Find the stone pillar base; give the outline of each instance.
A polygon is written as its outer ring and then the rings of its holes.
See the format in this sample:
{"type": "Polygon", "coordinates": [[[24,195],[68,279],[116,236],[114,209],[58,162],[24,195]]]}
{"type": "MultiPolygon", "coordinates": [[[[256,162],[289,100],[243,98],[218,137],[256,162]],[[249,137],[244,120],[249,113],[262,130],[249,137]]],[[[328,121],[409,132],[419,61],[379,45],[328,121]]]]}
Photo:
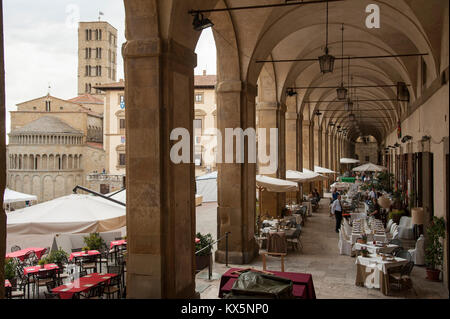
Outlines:
{"type": "MultiPolygon", "coordinates": [[[[253,259],[259,255],[259,246],[254,239],[251,243],[252,249],[249,251],[244,252],[228,251],[228,264],[234,264],[238,265],[249,264],[253,259]]],[[[226,264],[226,250],[217,250],[215,253],[215,262],[226,264]]]]}

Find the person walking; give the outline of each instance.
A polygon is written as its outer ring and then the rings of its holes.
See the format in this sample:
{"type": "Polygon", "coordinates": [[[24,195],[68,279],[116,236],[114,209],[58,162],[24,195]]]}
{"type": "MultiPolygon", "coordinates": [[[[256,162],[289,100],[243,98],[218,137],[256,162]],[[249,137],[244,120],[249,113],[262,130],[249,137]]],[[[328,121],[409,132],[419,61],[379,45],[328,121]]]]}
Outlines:
{"type": "Polygon", "coordinates": [[[341,195],[338,195],[337,199],[332,203],[331,211],[334,216],[335,216],[336,222],[336,232],[338,233],[341,226],[342,218],[342,210],[341,199],[341,195]]]}

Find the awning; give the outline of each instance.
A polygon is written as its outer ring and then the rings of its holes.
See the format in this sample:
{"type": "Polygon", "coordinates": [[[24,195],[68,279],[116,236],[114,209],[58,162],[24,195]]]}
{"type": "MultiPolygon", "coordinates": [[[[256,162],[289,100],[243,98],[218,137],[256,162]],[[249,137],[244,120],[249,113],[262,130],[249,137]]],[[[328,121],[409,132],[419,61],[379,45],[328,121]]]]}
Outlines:
{"type": "Polygon", "coordinates": [[[298,185],[297,183],[285,180],[270,177],[261,175],[257,175],[256,178],[256,186],[262,188],[263,188],[267,191],[272,192],[295,192],[299,190],[298,185]]]}
{"type": "Polygon", "coordinates": [[[18,192],[10,189],[6,188],[4,192],[4,201],[3,199],[4,204],[8,204],[18,202],[33,201],[37,201],[37,196],[18,192]]]}
{"type": "Polygon", "coordinates": [[[319,174],[308,170],[304,170],[304,172],[302,172],[291,170],[287,170],[286,173],[286,179],[292,181],[299,183],[304,183],[318,181],[325,179],[323,178],[325,177],[319,174]]]}
{"type": "Polygon", "coordinates": [[[383,171],[388,169],[386,168],[372,163],[368,163],[354,168],[353,167],[353,171],[364,172],[368,171],[373,172],[378,172],[383,171]]]}
{"type": "Polygon", "coordinates": [[[341,158],[340,161],[341,164],[355,164],[360,162],[359,160],[350,158],[341,158]]]}
{"type": "Polygon", "coordinates": [[[80,233],[103,232],[116,230],[126,225],[126,211],[125,207],[102,198],[90,195],[78,194],[72,194],[19,210],[7,214],[7,231],[8,235],[19,234],[46,234],[69,233],[80,233]]]}
{"type": "Polygon", "coordinates": [[[336,172],[327,168],[325,168],[318,166],[314,166],[314,172],[321,174],[331,174],[336,173],[336,172]]]}

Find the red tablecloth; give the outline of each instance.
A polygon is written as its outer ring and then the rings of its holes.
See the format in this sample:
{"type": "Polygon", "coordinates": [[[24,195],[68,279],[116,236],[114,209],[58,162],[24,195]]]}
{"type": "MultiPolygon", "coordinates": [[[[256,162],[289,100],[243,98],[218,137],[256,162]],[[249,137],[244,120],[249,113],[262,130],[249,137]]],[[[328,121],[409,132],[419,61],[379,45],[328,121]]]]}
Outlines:
{"type": "Polygon", "coordinates": [[[127,243],[127,241],[125,240],[118,240],[116,241],[111,241],[110,245],[110,249],[111,249],[115,246],[119,246],[126,245],[127,243]]]}
{"type": "Polygon", "coordinates": [[[9,280],[5,280],[5,287],[12,287],[10,281],[9,280]]]}
{"type": "Polygon", "coordinates": [[[96,255],[100,255],[100,252],[96,250],[89,250],[87,254],[83,251],[79,252],[75,252],[71,253],[69,260],[71,261],[74,259],[72,258],[83,257],[92,256],[96,255]]]}
{"type": "Polygon", "coordinates": [[[71,299],[74,294],[87,291],[99,284],[103,282],[107,282],[112,278],[118,276],[118,274],[109,273],[107,274],[93,273],[86,276],[79,278],[68,284],[62,285],[51,290],[54,293],[59,293],[61,299],[71,299]]]}
{"type": "Polygon", "coordinates": [[[38,259],[40,259],[43,254],[45,253],[46,249],[47,248],[35,247],[30,247],[28,248],[6,254],[6,258],[12,258],[14,257],[19,259],[22,261],[23,261],[26,254],[28,252],[32,250],[36,252],[35,253],[38,259]]]}
{"type": "MultiPolygon", "coordinates": [[[[302,296],[306,299],[316,299],[315,291],[311,274],[297,273],[288,272],[268,271],[274,274],[273,275],[292,280],[294,285],[293,293],[295,297],[301,298],[302,296]],[[304,292],[300,287],[294,287],[297,286],[305,286],[304,292]]],[[[239,274],[231,274],[234,272],[243,269],[241,268],[232,268],[222,275],[220,285],[219,294],[219,298],[223,298],[224,293],[230,292],[233,282],[229,282],[231,278],[237,279],[239,276],[239,274]],[[231,287],[224,286],[228,284],[231,287]],[[229,288],[228,292],[225,290],[229,288]]]]}
{"type": "Polygon", "coordinates": [[[24,274],[27,275],[37,273],[40,271],[54,270],[58,270],[60,268],[55,264],[45,264],[43,270],[40,265],[27,267],[24,268],[24,274]]]}

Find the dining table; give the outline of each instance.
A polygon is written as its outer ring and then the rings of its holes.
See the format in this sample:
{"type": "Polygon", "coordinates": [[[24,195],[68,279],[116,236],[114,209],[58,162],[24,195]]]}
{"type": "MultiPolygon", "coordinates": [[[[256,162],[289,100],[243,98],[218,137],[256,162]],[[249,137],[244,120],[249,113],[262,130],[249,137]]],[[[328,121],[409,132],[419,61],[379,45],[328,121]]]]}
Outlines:
{"type": "Polygon", "coordinates": [[[25,255],[30,251],[34,251],[39,260],[46,251],[46,248],[40,247],[28,247],[30,248],[23,249],[13,252],[9,253],[4,256],[7,258],[16,258],[23,262],[25,258],[25,255]]]}
{"type": "MultiPolygon", "coordinates": [[[[30,277],[31,277],[40,272],[57,271],[58,277],[59,275],[59,268],[56,264],[52,263],[49,264],[46,264],[42,266],[40,265],[25,267],[23,270],[23,274],[28,277],[27,278],[27,289],[28,299],[30,296],[30,284],[29,286],[30,281],[30,277]]],[[[33,291],[33,295],[34,297],[34,293],[33,291]]]]}
{"type": "Polygon", "coordinates": [[[52,293],[58,293],[61,299],[71,299],[77,296],[81,293],[86,293],[92,288],[102,283],[107,283],[114,277],[118,276],[118,274],[112,273],[93,273],[88,275],[78,278],[67,284],[62,285],[52,289],[52,293]]]}
{"type": "Polygon", "coordinates": [[[384,295],[388,295],[390,289],[389,284],[389,269],[400,267],[408,263],[407,259],[392,256],[385,260],[380,254],[370,254],[366,257],[362,256],[357,256],[355,263],[357,267],[355,285],[370,288],[380,289],[380,290],[384,295]]]}
{"type": "Polygon", "coordinates": [[[118,240],[112,241],[110,243],[110,249],[112,249],[116,246],[123,246],[127,245],[127,241],[124,239],[120,240],[118,240]]]}
{"type": "Polygon", "coordinates": [[[76,252],[72,252],[70,255],[69,260],[71,261],[75,259],[80,258],[91,256],[95,256],[100,255],[100,252],[97,250],[91,250],[87,251],[87,253],[84,251],[76,252]]]}
{"type": "MultiPolygon", "coordinates": [[[[299,299],[316,299],[316,296],[312,276],[311,274],[303,273],[284,272],[274,271],[266,272],[266,273],[283,278],[291,280],[293,283],[293,292],[294,298],[299,299]]],[[[219,292],[219,298],[223,298],[225,294],[231,292],[234,283],[238,278],[241,272],[246,270],[242,268],[231,268],[221,276],[219,292]]]]}

